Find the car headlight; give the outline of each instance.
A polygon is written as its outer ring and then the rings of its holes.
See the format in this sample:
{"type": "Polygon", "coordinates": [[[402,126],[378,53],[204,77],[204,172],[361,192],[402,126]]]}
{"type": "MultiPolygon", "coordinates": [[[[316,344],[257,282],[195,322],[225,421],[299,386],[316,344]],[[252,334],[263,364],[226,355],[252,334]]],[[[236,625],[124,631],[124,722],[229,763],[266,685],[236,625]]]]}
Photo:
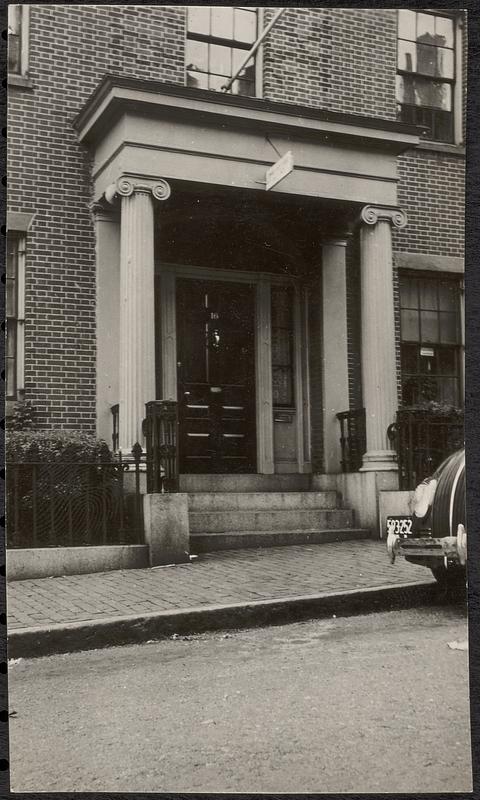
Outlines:
{"type": "Polygon", "coordinates": [[[430,478],[424,481],[416,487],[411,503],[411,509],[413,514],[419,519],[424,519],[427,515],[432,505],[437,485],[437,480],[430,478]]]}

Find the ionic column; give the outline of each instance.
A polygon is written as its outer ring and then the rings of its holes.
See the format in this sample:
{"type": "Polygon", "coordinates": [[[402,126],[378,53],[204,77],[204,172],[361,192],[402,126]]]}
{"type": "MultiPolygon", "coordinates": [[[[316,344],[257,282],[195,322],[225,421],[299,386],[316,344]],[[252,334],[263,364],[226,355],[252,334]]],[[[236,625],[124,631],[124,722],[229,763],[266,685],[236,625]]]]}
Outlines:
{"type": "Polygon", "coordinates": [[[347,238],[322,242],[322,299],[323,311],[322,315],[323,337],[323,419],[324,453],[324,468],[326,473],[341,472],[340,429],[336,414],[349,409],[347,329],[346,278],[346,256],[347,238]]]}
{"type": "Polygon", "coordinates": [[[367,450],[363,458],[362,471],[396,470],[396,464],[387,434],[388,426],[395,421],[397,408],[397,382],[394,313],[392,241],[391,226],[402,228],[408,223],[404,212],[396,208],[365,206],[361,213],[362,226],[361,231],[361,326],[363,399],[366,412],[366,432],[367,450]]]}
{"type": "Polygon", "coordinates": [[[154,291],[154,199],[165,200],[170,196],[170,185],[162,179],[155,181],[137,180],[133,178],[120,178],[104,194],[111,203],[117,195],[121,197],[120,280],[119,395],[119,446],[121,450],[129,452],[136,441],[143,443],[142,422],[145,416],[145,403],[155,399],[155,331],[154,291]]]}

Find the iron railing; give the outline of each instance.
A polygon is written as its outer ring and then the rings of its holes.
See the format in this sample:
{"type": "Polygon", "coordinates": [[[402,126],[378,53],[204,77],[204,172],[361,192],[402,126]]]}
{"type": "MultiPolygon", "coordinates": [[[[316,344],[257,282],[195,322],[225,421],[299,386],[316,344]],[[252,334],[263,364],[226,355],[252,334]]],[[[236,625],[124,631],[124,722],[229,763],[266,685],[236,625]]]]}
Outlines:
{"type": "Polygon", "coordinates": [[[430,476],[447,456],[464,445],[464,426],[462,414],[437,414],[429,410],[398,409],[394,431],[399,473],[399,488],[403,490],[414,489],[421,481],[430,476]]]}
{"type": "Polygon", "coordinates": [[[355,472],[359,470],[362,465],[362,458],[366,450],[365,409],[361,408],[338,413],[336,416],[340,423],[341,465],[343,472],[355,472]]]}
{"type": "Polygon", "coordinates": [[[8,547],[15,548],[127,544],[143,543],[142,499],[140,489],[140,474],[143,469],[144,455],[140,445],[135,445],[129,458],[119,453],[112,461],[100,460],[89,462],[7,462],[7,481],[6,502],[8,547]],[[126,483],[125,475],[134,472],[134,481],[126,483]]]}
{"type": "Polygon", "coordinates": [[[147,492],[177,492],[179,484],[177,442],[178,444],[178,409],[176,401],[156,400],[146,403],[146,417],[143,423],[143,430],[146,446],[147,476],[147,492]]]}
{"type": "Polygon", "coordinates": [[[119,404],[111,405],[112,421],[112,448],[114,453],[118,452],[119,444],[119,404]]]}

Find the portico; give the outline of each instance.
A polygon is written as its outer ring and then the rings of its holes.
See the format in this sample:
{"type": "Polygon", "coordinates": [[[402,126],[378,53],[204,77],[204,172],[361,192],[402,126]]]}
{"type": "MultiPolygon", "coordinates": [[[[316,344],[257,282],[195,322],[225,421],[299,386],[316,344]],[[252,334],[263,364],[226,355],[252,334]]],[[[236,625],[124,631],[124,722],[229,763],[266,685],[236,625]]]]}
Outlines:
{"type": "Polygon", "coordinates": [[[397,395],[391,228],[406,225],[406,215],[396,205],[396,155],[419,141],[414,127],[357,116],[331,113],[167,85],[107,77],[76,119],[77,132],[93,153],[94,211],[97,230],[98,330],[97,406],[99,434],[109,438],[111,405],[119,403],[120,447],[127,450],[141,437],[145,403],[158,397],[184,403],[184,463],[199,465],[197,471],[236,471],[270,473],[340,472],[339,432],[336,414],[348,408],[352,377],[348,319],[348,247],[353,237],[359,238],[361,298],[357,298],[360,317],[362,390],[367,422],[367,448],[362,469],[367,472],[395,472],[395,465],[386,430],[395,418],[397,395]],[[276,158],[272,143],[279,152],[293,151],[294,170],[266,195],[264,175],[276,158]],[[205,332],[205,346],[186,349],[186,341],[197,341],[199,329],[205,332]],[[211,430],[202,415],[206,407],[216,409],[211,430]],[[198,330],[182,323],[199,317],[198,330]],[[237,314],[251,325],[231,322],[237,314]],[[205,440],[216,445],[202,449],[205,440]],[[232,247],[223,246],[229,236],[232,247]]]}

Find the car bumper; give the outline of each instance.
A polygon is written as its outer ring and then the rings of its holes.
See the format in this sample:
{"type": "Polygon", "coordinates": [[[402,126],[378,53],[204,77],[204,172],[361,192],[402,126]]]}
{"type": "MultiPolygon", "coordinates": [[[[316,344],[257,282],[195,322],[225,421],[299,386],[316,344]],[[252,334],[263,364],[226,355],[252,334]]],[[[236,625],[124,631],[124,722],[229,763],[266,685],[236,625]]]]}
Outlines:
{"type": "Polygon", "coordinates": [[[424,558],[438,558],[463,565],[467,562],[467,545],[466,532],[463,525],[458,525],[456,536],[438,538],[430,537],[407,537],[403,538],[394,534],[387,534],[387,552],[392,563],[393,563],[397,554],[413,560],[417,557],[424,558]]]}

